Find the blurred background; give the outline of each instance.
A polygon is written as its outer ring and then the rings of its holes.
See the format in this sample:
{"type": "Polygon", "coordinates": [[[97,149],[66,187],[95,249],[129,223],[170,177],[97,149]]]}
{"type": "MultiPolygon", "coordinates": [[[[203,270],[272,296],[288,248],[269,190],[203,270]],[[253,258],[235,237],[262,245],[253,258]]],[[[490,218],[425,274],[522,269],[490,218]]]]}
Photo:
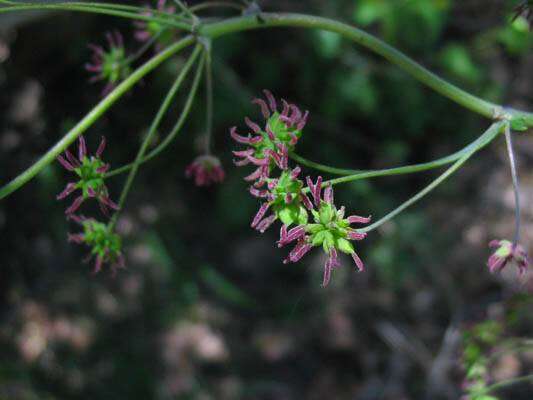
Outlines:
{"type": "MultiPolygon", "coordinates": [[[[282,265],[286,251],[276,249],[277,228],[260,235],[248,226],[260,203],[249,195],[243,177],[248,170],[233,167],[228,127],[243,124],[244,115],[259,119],[259,111],[249,103],[264,87],[312,112],[297,152],[305,157],[334,166],[359,169],[380,168],[427,161],[454,152],[477,137],[489,123],[441,97],[380,58],[330,33],[274,28],[223,37],[214,44],[215,110],[215,146],[228,174],[224,184],[202,190],[184,177],[184,170],[200,150],[203,139],[205,104],[199,95],[184,131],[166,152],[142,168],[117,226],[124,239],[127,268],[112,279],[108,271],[92,276],[92,265],[82,263],[87,249],[67,243],[67,234],[80,228],[64,220],[65,203],[54,200],[70,178],[57,162],[48,167],[27,185],[0,203],[0,399],[10,399],[358,399],[459,399],[465,379],[465,332],[491,333],[480,338],[479,353],[495,354],[486,373],[489,383],[533,373],[533,351],[499,351],[503,342],[532,338],[531,273],[519,279],[514,265],[499,276],[490,275],[485,265],[491,238],[512,238],[514,203],[504,144],[501,139],[477,155],[442,187],[361,242],[357,249],[368,270],[359,275],[347,257],[326,290],[321,287],[324,255],[316,250],[298,264],[282,265]]],[[[264,1],[263,10],[305,12],[339,19],[363,27],[461,87],[494,102],[533,111],[533,38],[524,19],[510,23],[515,0],[400,0],[264,1]]],[[[131,52],[138,48],[130,21],[85,14],[49,13],[0,15],[0,182],[6,183],[40,156],[99,101],[100,85],[90,83],[82,65],[91,57],[86,43],[103,43],[106,30],[120,29],[131,52]]],[[[132,160],[166,89],[185,59],[178,57],[160,66],[84,135],[94,152],[102,134],[109,140],[104,158],[115,168],[132,160]]],[[[358,214],[379,217],[411,196],[438,174],[434,172],[356,182],[337,188],[336,201],[358,214]]],[[[523,204],[523,245],[533,251],[533,138],[527,133],[515,135],[523,204]]],[[[533,386],[523,383],[496,392],[500,399],[532,399],[533,386]]],[[[108,181],[112,199],[118,199],[124,175],[108,181]]],[[[164,125],[171,127],[185,98],[184,94],[164,125]]]]}

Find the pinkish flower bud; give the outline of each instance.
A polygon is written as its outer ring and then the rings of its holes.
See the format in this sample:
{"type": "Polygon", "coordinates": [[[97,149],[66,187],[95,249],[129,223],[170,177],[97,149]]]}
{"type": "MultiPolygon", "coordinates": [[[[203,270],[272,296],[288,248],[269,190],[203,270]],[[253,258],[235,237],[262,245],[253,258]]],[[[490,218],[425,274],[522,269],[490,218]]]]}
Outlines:
{"type": "Polygon", "coordinates": [[[487,264],[491,273],[499,272],[511,262],[515,262],[521,275],[525,272],[529,266],[529,260],[526,250],[519,244],[515,245],[511,242],[507,240],[494,240],[489,243],[489,247],[497,249],[490,257],[487,264]]]}
{"type": "Polygon", "coordinates": [[[215,183],[221,183],[225,178],[225,173],[219,159],[210,155],[204,155],[196,158],[186,169],[185,174],[187,178],[194,177],[196,187],[197,186],[208,186],[215,183]]]}

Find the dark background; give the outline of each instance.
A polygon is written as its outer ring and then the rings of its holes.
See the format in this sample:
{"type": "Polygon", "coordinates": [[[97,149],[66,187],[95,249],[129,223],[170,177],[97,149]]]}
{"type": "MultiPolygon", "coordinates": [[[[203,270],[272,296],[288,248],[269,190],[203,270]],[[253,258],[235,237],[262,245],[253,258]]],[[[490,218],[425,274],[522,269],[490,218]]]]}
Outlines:
{"type": "MultiPolygon", "coordinates": [[[[70,177],[57,162],[44,169],[32,182],[0,202],[0,399],[457,399],[462,391],[461,334],[474,323],[488,319],[505,321],[517,298],[521,299],[519,317],[505,327],[505,336],[530,337],[532,324],[528,293],[529,274],[519,281],[513,266],[496,278],[485,267],[488,240],[513,236],[513,197],[504,144],[501,139],[473,158],[459,173],[422,201],[376,231],[356,247],[368,270],[359,275],[347,257],[326,290],[320,286],[324,256],[316,250],[298,264],[282,265],[286,252],[275,247],[277,227],[261,235],[248,227],[259,203],[248,194],[242,178],[248,170],[232,166],[228,127],[243,124],[244,115],[259,119],[259,111],[249,103],[264,87],[312,112],[297,152],[313,160],[340,167],[370,169],[427,161],[457,151],[487,128],[488,122],[441,97],[384,60],[331,34],[295,29],[274,29],[229,35],[214,42],[215,112],[215,143],[228,175],[223,185],[202,190],[184,178],[184,168],[197,154],[204,131],[205,103],[200,95],[184,131],[165,153],[141,169],[117,227],[123,237],[128,269],[114,279],[106,272],[91,276],[92,265],[81,263],[86,249],[67,243],[66,234],[79,228],[63,219],[66,203],[54,200],[70,177]]],[[[486,0],[262,1],[263,9],[312,13],[355,23],[392,44],[452,82],[490,101],[533,110],[533,37],[523,21],[510,25],[514,1],[486,0]]],[[[6,183],[40,156],[99,100],[100,85],[90,85],[83,65],[91,55],[85,44],[102,42],[105,30],[118,29],[125,35],[128,49],[137,49],[130,22],[80,13],[0,15],[0,182],[6,183]]],[[[131,161],[167,87],[184,59],[179,57],[164,64],[124,98],[84,135],[94,152],[102,134],[109,140],[105,158],[115,167],[131,161]]],[[[380,217],[428,183],[437,172],[356,182],[336,189],[337,202],[357,214],[380,217]]],[[[515,135],[523,197],[523,244],[531,249],[533,214],[533,142],[528,132],[515,135]]],[[[524,351],[497,358],[488,378],[495,381],[531,373],[532,353],[524,351]]],[[[501,399],[531,399],[532,387],[521,385],[499,393],[501,399]]],[[[118,199],[124,176],[108,181],[112,198],[118,199]]],[[[179,111],[176,107],[164,124],[170,128],[179,111]]]]}

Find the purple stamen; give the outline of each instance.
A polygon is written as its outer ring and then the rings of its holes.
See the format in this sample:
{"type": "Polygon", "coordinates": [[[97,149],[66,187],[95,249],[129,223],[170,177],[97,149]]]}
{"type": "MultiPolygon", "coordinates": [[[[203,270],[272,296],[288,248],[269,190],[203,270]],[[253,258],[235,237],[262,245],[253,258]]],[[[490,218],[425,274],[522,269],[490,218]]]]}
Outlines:
{"type": "Polygon", "coordinates": [[[252,100],[252,104],[256,104],[260,107],[261,111],[262,114],[265,119],[269,119],[270,117],[270,112],[268,106],[264,100],[258,98],[252,100]]]}
{"type": "Polygon", "coordinates": [[[270,109],[274,112],[278,111],[277,110],[277,104],[275,99],[273,95],[270,91],[265,89],[263,92],[267,98],[268,101],[270,105],[270,109]]]}
{"type": "Polygon", "coordinates": [[[351,224],[355,223],[360,224],[366,224],[370,222],[371,221],[371,217],[365,217],[354,215],[347,217],[348,222],[351,224]]]}
{"type": "Polygon", "coordinates": [[[247,117],[245,117],[245,122],[248,127],[253,130],[256,134],[262,131],[259,126],[259,125],[252,121],[247,117]]]}
{"type": "Polygon", "coordinates": [[[270,204],[268,203],[263,203],[255,216],[251,224],[251,227],[254,228],[258,225],[265,215],[268,210],[270,206],[270,204]]]}
{"type": "Polygon", "coordinates": [[[72,214],[80,207],[84,200],[83,196],[80,196],[76,198],[69,208],[66,209],[65,214],[72,214]]]}
{"type": "Polygon", "coordinates": [[[65,198],[71,194],[72,192],[76,190],[76,184],[74,183],[68,183],[64,190],[56,197],[57,200],[61,200],[65,198]]]}

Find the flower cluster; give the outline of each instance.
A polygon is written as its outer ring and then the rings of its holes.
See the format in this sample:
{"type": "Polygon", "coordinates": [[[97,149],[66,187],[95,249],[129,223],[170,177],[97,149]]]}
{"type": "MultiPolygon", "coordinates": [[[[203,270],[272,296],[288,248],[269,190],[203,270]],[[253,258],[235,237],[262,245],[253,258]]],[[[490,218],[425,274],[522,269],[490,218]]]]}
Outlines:
{"type": "Polygon", "coordinates": [[[494,253],[489,258],[487,265],[491,273],[501,272],[509,263],[515,262],[521,274],[525,273],[529,265],[529,261],[527,253],[523,247],[519,244],[514,244],[507,240],[493,240],[489,243],[489,247],[496,249],[494,253]]]}
{"type": "MultiPolygon", "coordinates": [[[[156,41],[156,48],[158,51],[161,47],[169,44],[176,39],[176,30],[166,29],[162,23],[158,21],[135,21],[134,24],[135,29],[134,36],[139,42],[147,43],[152,40],[156,41]]],[[[166,5],[166,0],[158,0],[156,8],[156,11],[159,12],[158,17],[162,19],[170,19],[170,16],[174,14],[177,8],[171,5],[166,5]]],[[[145,16],[154,16],[154,10],[148,6],[143,14],[145,16]]]]}
{"type": "Polygon", "coordinates": [[[295,245],[283,263],[297,262],[314,247],[321,247],[328,257],[324,266],[323,287],[327,286],[330,280],[332,270],[340,266],[339,252],[351,255],[359,271],[364,271],[364,264],[357,255],[351,241],[363,240],[367,235],[352,228],[351,224],[364,224],[370,221],[370,217],[351,216],[345,217],[345,207],[335,207],[332,185],[324,184],[321,176],[314,183],[310,177],[306,177],[306,183],[300,178],[301,170],[299,166],[289,168],[289,155],[301,137],[308,118],[308,112],[302,113],[297,106],[282,99],[283,109],[278,111],[277,102],[272,94],[265,90],[266,101],[262,99],[254,99],[253,103],[258,104],[265,120],[264,128],[247,118],[244,120],[251,131],[247,136],[238,135],[236,127],[231,128],[230,135],[237,143],[247,145],[247,149],[232,152],[238,159],[234,161],[237,166],[254,165],[257,169],[244,180],[251,182],[250,193],[254,196],[261,199],[262,203],[251,224],[252,228],[264,233],[277,219],[281,222],[280,237],[277,244],[280,248],[295,241],[295,245]],[[273,176],[276,169],[279,169],[277,176],[273,176]]]}
{"type": "Polygon", "coordinates": [[[80,233],[68,235],[68,241],[80,244],[84,244],[92,248],[87,261],[89,261],[94,255],[95,261],[94,273],[98,273],[101,269],[103,264],[109,264],[114,274],[118,268],[125,268],[125,261],[121,251],[122,245],[120,236],[112,232],[108,225],[89,218],[74,216],[70,217],[81,226],[84,230],[80,233]]]}
{"type": "Polygon", "coordinates": [[[94,198],[98,200],[101,209],[104,214],[108,214],[108,207],[117,211],[118,207],[109,197],[108,192],[104,179],[105,173],[109,170],[110,166],[102,161],[101,157],[106,145],[106,141],[103,137],[101,142],[94,156],[88,156],[85,139],[80,135],[78,150],[78,159],[67,149],[64,156],[58,155],[57,159],[65,169],[76,174],[78,181],[68,183],[64,190],[57,196],[57,200],[62,200],[77,190],[82,192],[67,209],[65,214],[72,214],[77,211],[84,201],[89,198],[94,198]]]}
{"type": "Polygon", "coordinates": [[[271,92],[264,90],[268,102],[259,98],[255,99],[251,102],[260,106],[263,117],[266,121],[264,129],[248,118],[244,119],[251,132],[246,136],[238,135],[236,127],[231,128],[230,133],[232,138],[237,142],[248,146],[246,150],[234,151],[233,154],[241,159],[234,162],[238,166],[253,164],[258,168],[244,179],[248,181],[258,180],[262,181],[267,178],[274,167],[284,170],[288,169],[288,153],[293,150],[298,141],[307,122],[308,112],[302,113],[298,107],[283,100],[283,110],[279,113],[277,103],[271,92]]]}
{"type": "Polygon", "coordinates": [[[101,157],[106,145],[106,141],[103,137],[95,155],[88,155],[85,139],[81,135],[79,139],[77,157],[67,149],[64,154],[57,157],[60,164],[67,170],[76,174],[77,181],[68,183],[65,189],[56,198],[61,201],[71,194],[79,190],[79,195],[66,210],[67,218],[79,223],[83,228],[83,233],[70,235],[68,240],[79,244],[83,243],[92,248],[91,253],[96,257],[95,266],[95,272],[99,271],[104,263],[109,263],[114,271],[125,264],[121,251],[121,240],[107,225],[96,220],[78,216],[74,214],[87,199],[96,199],[102,212],[107,216],[109,213],[109,209],[118,210],[119,206],[110,199],[105,182],[105,175],[111,166],[104,162],[101,157]]]}
{"type": "Polygon", "coordinates": [[[187,178],[194,178],[195,186],[210,186],[211,184],[224,182],[225,177],[225,173],[219,158],[207,154],[196,157],[194,161],[186,168],[185,174],[187,178]]]}
{"type": "Polygon", "coordinates": [[[89,47],[92,51],[92,58],[91,62],[85,65],[86,70],[95,75],[89,80],[92,82],[101,81],[105,81],[106,84],[102,92],[102,96],[106,95],[114,89],[119,82],[131,74],[130,64],[126,52],[122,35],[117,31],[106,33],[108,48],[106,49],[102,46],[89,44],[89,47]]]}

